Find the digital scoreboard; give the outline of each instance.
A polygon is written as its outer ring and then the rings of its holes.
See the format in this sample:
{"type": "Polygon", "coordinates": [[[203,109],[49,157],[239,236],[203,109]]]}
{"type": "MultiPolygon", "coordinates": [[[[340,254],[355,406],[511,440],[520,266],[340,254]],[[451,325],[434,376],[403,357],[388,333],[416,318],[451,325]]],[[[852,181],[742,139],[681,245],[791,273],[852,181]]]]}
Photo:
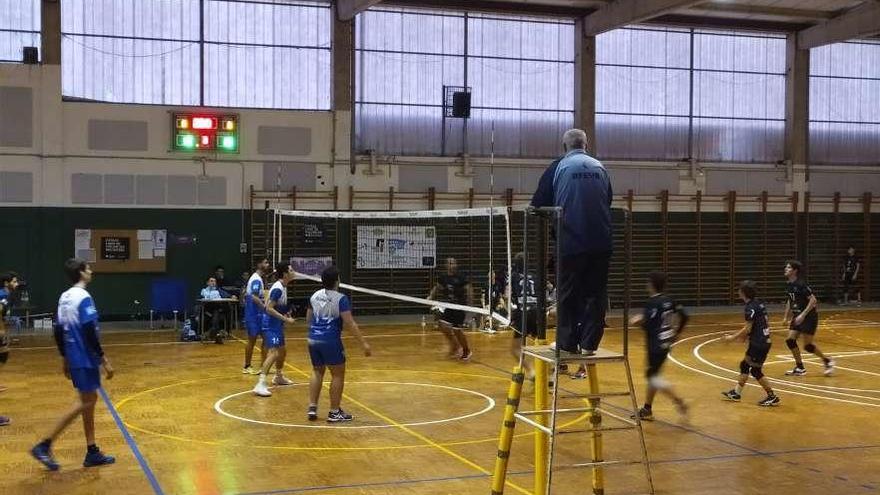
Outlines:
{"type": "Polygon", "coordinates": [[[198,152],[205,151],[225,153],[239,153],[239,129],[238,115],[232,114],[178,113],[172,113],[172,150],[182,152],[198,152]]]}

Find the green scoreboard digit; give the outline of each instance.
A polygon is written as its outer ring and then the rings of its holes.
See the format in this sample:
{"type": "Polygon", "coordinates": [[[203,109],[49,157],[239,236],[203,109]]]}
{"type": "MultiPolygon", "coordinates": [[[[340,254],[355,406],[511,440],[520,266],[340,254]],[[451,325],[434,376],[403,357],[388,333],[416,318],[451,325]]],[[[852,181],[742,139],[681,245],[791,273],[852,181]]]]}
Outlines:
{"type": "Polygon", "coordinates": [[[172,113],[172,150],[182,152],[194,152],[207,151],[225,153],[239,153],[239,128],[238,115],[232,114],[215,115],[199,113],[172,113]]]}

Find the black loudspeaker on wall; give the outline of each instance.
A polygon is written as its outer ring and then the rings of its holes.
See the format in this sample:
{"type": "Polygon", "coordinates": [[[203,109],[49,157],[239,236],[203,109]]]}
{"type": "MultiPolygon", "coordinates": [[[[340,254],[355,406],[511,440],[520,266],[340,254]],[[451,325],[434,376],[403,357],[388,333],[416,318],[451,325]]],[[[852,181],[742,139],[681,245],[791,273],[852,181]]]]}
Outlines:
{"type": "Polygon", "coordinates": [[[38,64],[39,58],[38,52],[38,48],[29,46],[27,47],[23,47],[23,62],[26,64],[38,64]]]}
{"type": "Polygon", "coordinates": [[[456,118],[469,118],[471,111],[471,93],[466,91],[457,91],[453,93],[452,104],[452,116],[456,118]]]}

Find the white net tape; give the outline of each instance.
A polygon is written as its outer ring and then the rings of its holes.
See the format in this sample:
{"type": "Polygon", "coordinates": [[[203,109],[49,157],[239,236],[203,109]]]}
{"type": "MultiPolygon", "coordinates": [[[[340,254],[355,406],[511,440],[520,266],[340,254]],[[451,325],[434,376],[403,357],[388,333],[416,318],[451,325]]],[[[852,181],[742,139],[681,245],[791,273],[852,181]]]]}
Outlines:
{"type": "MultiPolygon", "coordinates": [[[[511,248],[509,210],[505,208],[478,208],[447,210],[373,212],[338,211],[279,210],[275,212],[273,241],[277,260],[281,259],[282,232],[283,226],[282,217],[298,217],[306,219],[311,218],[335,220],[340,219],[389,220],[424,220],[450,218],[495,217],[503,217],[505,229],[506,242],[503,247],[506,258],[507,275],[511,273],[511,248]]],[[[343,283],[340,283],[340,288],[350,291],[412,303],[442,310],[458,310],[478,315],[489,316],[501,326],[508,326],[510,322],[509,317],[493,311],[491,300],[488,307],[471,306],[444,301],[434,300],[343,283]]],[[[321,281],[319,276],[296,272],[297,278],[317,282],[321,281]]],[[[507,311],[510,315],[510,303],[509,284],[504,284],[508,306],[507,311]]],[[[490,273],[493,255],[489,246],[490,273]]]]}

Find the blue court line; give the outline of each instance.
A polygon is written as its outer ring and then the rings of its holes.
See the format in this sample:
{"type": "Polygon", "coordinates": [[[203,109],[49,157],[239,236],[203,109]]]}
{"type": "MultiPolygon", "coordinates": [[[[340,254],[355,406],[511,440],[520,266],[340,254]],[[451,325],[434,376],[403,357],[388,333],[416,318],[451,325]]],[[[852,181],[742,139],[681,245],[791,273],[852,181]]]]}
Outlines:
{"type": "Polygon", "coordinates": [[[156,495],[165,495],[156,477],[140,451],[137,444],[125,426],[105,390],[102,387],[98,389],[102,398],[126,441],[144,473],[151,485],[153,490],[156,495]]]}

